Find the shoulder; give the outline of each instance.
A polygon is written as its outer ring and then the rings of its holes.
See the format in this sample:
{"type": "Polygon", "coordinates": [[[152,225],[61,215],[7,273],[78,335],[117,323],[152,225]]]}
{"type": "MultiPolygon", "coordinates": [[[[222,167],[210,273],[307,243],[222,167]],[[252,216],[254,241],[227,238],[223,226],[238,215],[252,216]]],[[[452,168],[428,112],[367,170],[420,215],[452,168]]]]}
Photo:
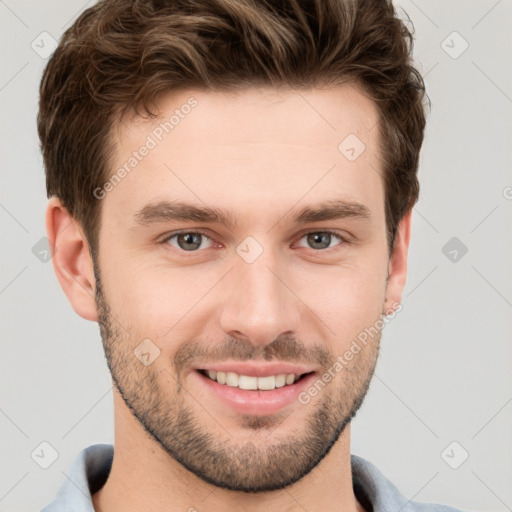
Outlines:
{"type": "Polygon", "coordinates": [[[105,482],[110,472],[113,456],[114,449],[113,445],[105,444],[95,444],[87,447],[80,451],[76,456],[53,501],[44,507],[40,512],[61,512],[72,509],[79,510],[83,512],[95,512],[92,503],[92,496],[105,482]]]}
{"type": "Polygon", "coordinates": [[[358,500],[367,512],[468,512],[448,506],[436,503],[426,503],[407,499],[391,481],[373,464],[369,461],[359,456],[351,454],[351,460],[352,476],[354,492],[358,500]]]}

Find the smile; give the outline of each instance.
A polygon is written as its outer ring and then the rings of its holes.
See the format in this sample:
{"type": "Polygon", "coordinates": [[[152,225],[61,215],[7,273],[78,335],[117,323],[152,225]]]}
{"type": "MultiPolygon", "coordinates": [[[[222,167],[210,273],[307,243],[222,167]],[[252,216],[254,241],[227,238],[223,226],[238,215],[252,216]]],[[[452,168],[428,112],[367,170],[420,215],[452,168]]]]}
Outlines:
{"type": "Polygon", "coordinates": [[[309,373],[299,374],[280,374],[260,377],[245,375],[241,375],[234,372],[227,372],[211,370],[197,370],[203,375],[220,384],[229,386],[245,390],[272,390],[283,387],[293,385],[309,373]]]}

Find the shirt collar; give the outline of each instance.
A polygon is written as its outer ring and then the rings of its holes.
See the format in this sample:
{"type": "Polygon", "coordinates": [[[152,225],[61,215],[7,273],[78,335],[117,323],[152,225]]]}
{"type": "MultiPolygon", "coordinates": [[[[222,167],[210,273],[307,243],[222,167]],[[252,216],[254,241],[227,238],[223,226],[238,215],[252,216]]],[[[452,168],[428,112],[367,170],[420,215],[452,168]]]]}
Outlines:
{"type": "MultiPolygon", "coordinates": [[[[41,510],[41,512],[66,512],[73,510],[84,512],[94,512],[92,501],[92,495],[102,487],[106,481],[110,472],[114,451],[114,446],[110,444],[96,444],[83,449],[76,457],[65,480],[59,489],[53,501],[41,510]]],[[[351,454],[351,467],[354,493],[367,512],[415,512],[458,512],[454,509],[440,505],[422,504],[408,500],[402,495],[394,484],[387,479],[375,465],[359,456],[351,454]]]]}

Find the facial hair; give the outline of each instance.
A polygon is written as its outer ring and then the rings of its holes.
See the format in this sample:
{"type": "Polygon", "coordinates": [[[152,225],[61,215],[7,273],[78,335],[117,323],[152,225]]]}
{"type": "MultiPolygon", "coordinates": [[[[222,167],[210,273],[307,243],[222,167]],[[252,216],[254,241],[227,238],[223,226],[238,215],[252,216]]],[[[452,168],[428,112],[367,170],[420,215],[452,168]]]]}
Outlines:
{"type": "MultiPolygon", "coordinates": [[[[377,363],[381,333],[377,335],[321,390],[315,403],[298,406],[309,408],[307,419],[282,435],[278,426],[293,412],[262,416],[240,415],[239,422],[244,435],[237,436],[224,428],[219,436],[218,421],[210,415],[211,423],[201,423],[189,405],[196,401],[187,390],[181,378],[182,372],[195,361],[217,361],[225,359],[278,360],[308,363],[327,370],[337,359],[322,343],[311,348],[298,343],[295,338],[280,337],[264,347],[257,347],[245,341],[231,338],[219,347],[204,340],[182,344],[174,356],[174,368],[165,368],[158,364],[158,358],[152,365],[144,366],[132,352],[140,342],[118,323],[104,294],[98,269],[95,264],[98,321],[107,362],[114,383],[125,403],[144,429],[169,456],[202,480],[220,488],[249,493],[263,493],[288,487],[301,479],[313,470],[329,452],[361,406],[367,393],[377,363]],[[163,385],[161,373],[171,385],[163,385]]],[[[205,409],[208,404],[199,404],[205,409]]]]}

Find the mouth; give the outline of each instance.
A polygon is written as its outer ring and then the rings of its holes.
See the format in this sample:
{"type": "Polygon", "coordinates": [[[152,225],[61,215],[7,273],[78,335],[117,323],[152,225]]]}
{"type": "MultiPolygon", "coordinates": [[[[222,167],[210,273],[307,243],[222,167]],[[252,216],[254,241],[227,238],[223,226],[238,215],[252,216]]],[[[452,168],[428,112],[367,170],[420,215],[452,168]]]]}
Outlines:
{"type": "Polygon", "coordinates": [[[270,375],[258,376],[200,368],[190,372],[190,376],[203,391],[200,396],[204,396],[208,404],[212,406],[218,405],[239,414],[252,415],[267,415],[277,413],[287,407],[304,407],[299,398],[300,394],[315,382],[317,371],[312,371],[301,373],[279,373],[270,375]]]}
{"type": "Polygon", "coordinates": [[[229,372],[201,369],[197,370],[197,372],[209,379],[219,384],[245,390],[271,391],[279,388],[291,386],[299,382],[315,372],[308,372],[300,374],[290,373],[283,373],[272,375],[258,377],[253,375],[246,375],[233,372],[229,372]]]}

